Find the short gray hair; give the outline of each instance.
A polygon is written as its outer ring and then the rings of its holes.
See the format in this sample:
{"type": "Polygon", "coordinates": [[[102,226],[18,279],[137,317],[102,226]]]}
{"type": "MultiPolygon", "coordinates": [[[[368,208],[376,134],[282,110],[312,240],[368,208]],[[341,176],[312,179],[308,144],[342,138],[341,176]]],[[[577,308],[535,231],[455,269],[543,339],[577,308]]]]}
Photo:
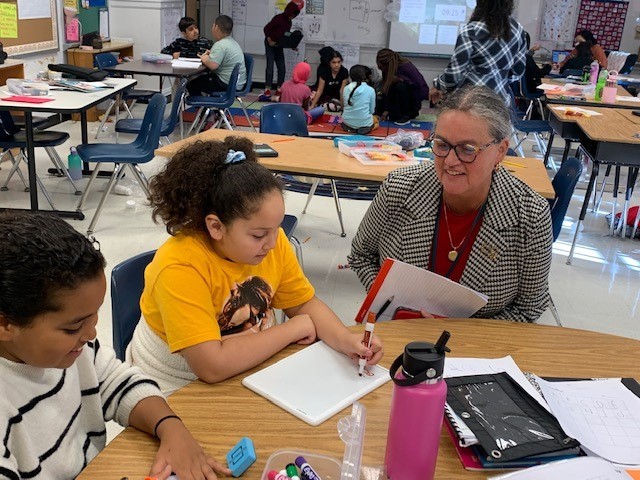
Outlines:
{"type": "Polygon", "coordinates": [[[505,103],[502,97],[489,88],[484,86],[468,86],[457,90],[447,96],[439,113],[438,117],[445,112],[453,110],[465,112],[484,120],[487,124],[491,136],[497,140],[508,139],[511,135],[513,130],[512,126],[510,109],[505,103]]]}

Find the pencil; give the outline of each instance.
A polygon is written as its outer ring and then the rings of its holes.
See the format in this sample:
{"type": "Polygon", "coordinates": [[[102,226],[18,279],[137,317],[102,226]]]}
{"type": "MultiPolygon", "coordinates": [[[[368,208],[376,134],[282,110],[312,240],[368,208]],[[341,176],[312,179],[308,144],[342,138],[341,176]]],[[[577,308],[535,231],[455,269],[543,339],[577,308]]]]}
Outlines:
{"type": "Polygon", "coordinates": [[[505,160],[502,163],[506,165],[523,168],[527,168],[527,166],[522,164],[512,162],[505,160]]]}
{"type": "Polygon", "coordinates": [[[296,140],[293,138],[289,138],[291,139],[287,139],[273,140],[271,143],[285,142],[292,141],[296,140]]]}

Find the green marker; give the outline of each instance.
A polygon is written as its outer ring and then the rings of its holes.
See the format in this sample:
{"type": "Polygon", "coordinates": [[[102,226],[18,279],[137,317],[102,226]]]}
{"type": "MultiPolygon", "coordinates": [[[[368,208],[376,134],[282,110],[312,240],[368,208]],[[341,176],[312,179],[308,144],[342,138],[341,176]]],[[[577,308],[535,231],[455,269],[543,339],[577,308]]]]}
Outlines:
{"type": "Polygon", "coordinates": [[[300,478],[298,475],[298,471],[296,465],[292,463],[289,463],[286,467],[286,473],[289,478],[295,480],[300,480],[300,478]]]}

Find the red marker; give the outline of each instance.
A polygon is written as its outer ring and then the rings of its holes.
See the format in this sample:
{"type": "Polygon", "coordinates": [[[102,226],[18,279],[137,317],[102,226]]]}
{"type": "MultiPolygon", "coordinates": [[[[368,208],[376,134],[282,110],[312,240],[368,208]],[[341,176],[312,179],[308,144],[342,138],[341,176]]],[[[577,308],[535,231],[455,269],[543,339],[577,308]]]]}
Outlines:
{"type": "MultiPolygon", "coordinates": [[[[362,343],[368,348],[370,348],[372,342],[373,334],[376,318],[375,312],[368,311],[367,321],[365,325],[365,330],[363,339],[362,343]]],[[[367,360],[366,358],[361,356],[358,362],[359,364],[359,369],[358,373],[360,377],[363,375],[367,360]]]]}

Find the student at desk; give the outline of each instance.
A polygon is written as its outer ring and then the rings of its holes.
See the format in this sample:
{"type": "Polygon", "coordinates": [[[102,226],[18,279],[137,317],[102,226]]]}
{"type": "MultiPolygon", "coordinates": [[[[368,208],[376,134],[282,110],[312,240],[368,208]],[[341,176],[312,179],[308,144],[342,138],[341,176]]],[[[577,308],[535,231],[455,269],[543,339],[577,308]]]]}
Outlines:
{"type": "Polygon", "coordinates": [[[161,50],[161,53],[171,55],[176,59],[180,57],[187,58],[198,58],[198,56],[211,48],[213,42],[205,37],[201,37],[195,20],[190,17],[182,17],[178,23],[178,27],[183,36],[176,39],[172,43],[161,50]]]}
{"type": "Polygon", "coordinates": [[[104,257],[91,242],[57,216],[7,212],[0,214],[0,392],[0,434],[3,439],[0,445],[0,478],[11,480],[35,478],[60,480],[74,478],[106,445],[105,421],[113,420],[124,426],[129,425],[159,438],[160,443],[149,474],[159,480],[165,480],[173,470],[181,480],[216,479],[215,474],[230,475],[229,470],[207,455],[165,401],[158,386],[140,370],[118,360],[112,348],[101,344],[95,337],[99,309],[103,302],[106,286],[104,257]]]}
{"type": "Polygon", "coordinates": [[[370,350],[362,344],[362,333],[351,333],[330,308],[315,296],[314,288],[305,276],[280,225],[285,214],[281,183],[271,172],[258,163],[250,140],[237,137],[228,137],[223,141],[197,142],[179,151],[167,164],[165,170],[152,178],[150,188],[154,219],[161,218],[172,237],[161,246],[145,272],[145,286],[140,302],[142,317],[136,328],[127,357],[159,382],[164,392],[170,392],[197,378],[209,383],[219,382],[258,365],[291,343],[309,344],[320,338],[336,350],[355,359],[359,355],[367,358],[369,364],[377,363],[382,356],[382,345],[376,338],[370,350]],[[290,320],[277,325],[273,308],[282,309],[290,320]]]}
{"type": "Polygon", "coordinates": [[[215,42],[211,48],[199,56],[203,65],[210,70],[209,74],[200,76],[189,82],[186,87],[190,95],[210,94],[214,92],[223,92],[227,90],[233,69],[239,62],[240,68],[238,73],[237,90],[243,89],[247,79],[246,66],[244,60],[244,55],[240,46],[231,36],[233,28],[233,20],[228,15],[221,15],[216,18],[212,27],[212,32],[215,42]]]}
{"type": "Polygon", "coordinates": [[[368,290],[371,286],[385,258],[397,259],[438,273],[488,296],[488,304],[476,313],[476,317],[535,322],[547,307],[549,301],[548,278],[551,261],[552,229],[548,202],[499,165],[507,151],[512,130],[509,109],[499,95],[486,87],[466,87],[448,96],[437,119],[431,141],[435,161],[393,171],[384,182],[364,217],[352,244],[348,262],[368,290]]]}

